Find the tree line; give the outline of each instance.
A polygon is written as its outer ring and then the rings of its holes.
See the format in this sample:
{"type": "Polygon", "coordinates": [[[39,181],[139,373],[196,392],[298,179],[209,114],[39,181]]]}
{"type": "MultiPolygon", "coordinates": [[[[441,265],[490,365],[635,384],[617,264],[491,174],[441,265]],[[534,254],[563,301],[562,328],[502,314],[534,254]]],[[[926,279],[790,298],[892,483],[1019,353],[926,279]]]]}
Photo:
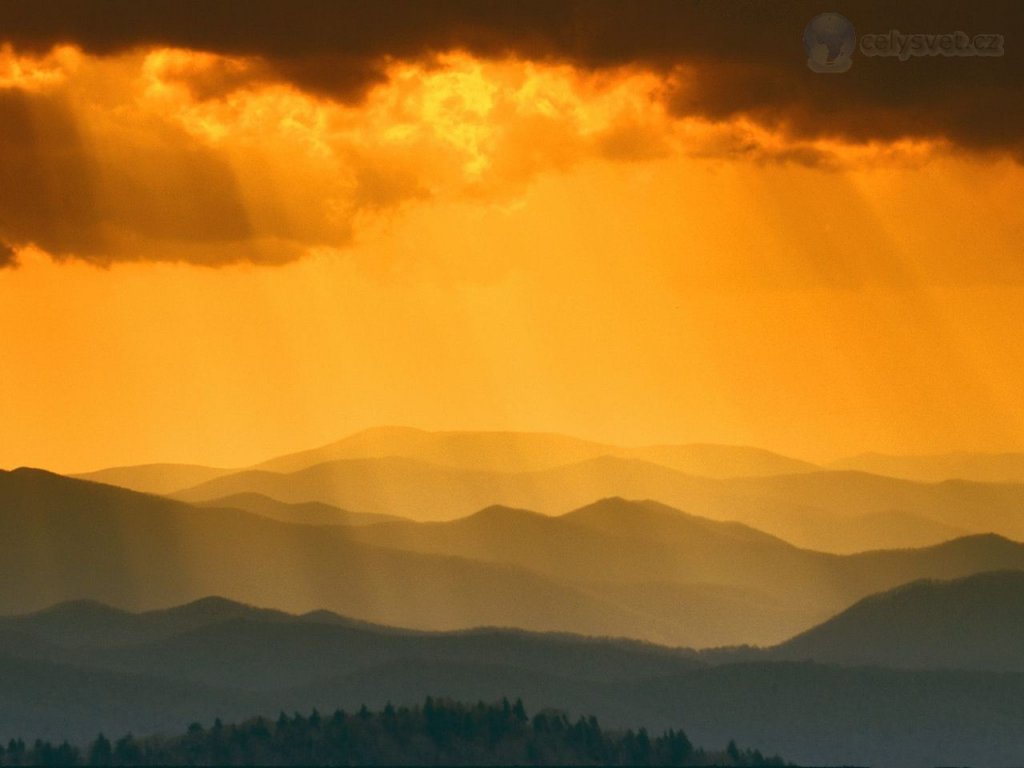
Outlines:
{"type": "Polygon", "coordinates": [[[45,766],[212,765],[357,765],[380,764],[405,765],[566,764],[589,765],[665,765],[780,766],[785,764],[779,756],[766,757],[757,750],[739,749],[733,741],[719,753],[694,747],[683,731],[671,729],[652,737],[645,729],[605,730],[594,717],[579,717],[574,723],[564,711],[544,710],[529,718],[521,701],[471,705],[428,697],[421,707],[395,707],[389,704],[379,711],[369,711],[365,705],[355,714],[339,710],[326,717],[314,710],[309,716],[281,714],[276,720],[257,717],[238,724],[223,724],[218,718],[209,728],[195,722],[181,735],[138,738],[128,734],[112,741],[101,733],[82,750],[66,741],[57,745],[39,739],[30,745],[17,738],[0,747],[0,766],[40,765],[45,766]]]}

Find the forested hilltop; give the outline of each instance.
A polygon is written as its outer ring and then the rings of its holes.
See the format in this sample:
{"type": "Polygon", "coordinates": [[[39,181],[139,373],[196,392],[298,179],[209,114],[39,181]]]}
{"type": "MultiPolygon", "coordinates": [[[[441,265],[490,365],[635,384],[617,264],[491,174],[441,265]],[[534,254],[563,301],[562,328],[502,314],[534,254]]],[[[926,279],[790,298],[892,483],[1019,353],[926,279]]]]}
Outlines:
{"type": "Polygon", "coordinates": [[[548,709],[529,717],[521,701],[471,705],[428,697],[422,706],[396,708],[389,704],[382,711],[372,712],[364,706],[356,714],[338,710],[326,717],[314,710],[309,716],[281,714],[276,722],[260,717],[237,724],[223,724],[218,718],[209,729],[194,722],[183,735],[140,738],[127,735],[113,741],[101,734],[82,750],[65,742],[57,746],[40,740],[30,745],[17,738],[0,748],[0,765],[261,765],[487,765],[660,765],[785,766],[779,756],[765,757],[759,750],[739,749],[733,741],[722,751],[709,751],[693,746],[682,730],[668,730],[652,737],[646,730],[603,730],[595,717],[580,717],[573,722],[565,712],[548,709]]]}

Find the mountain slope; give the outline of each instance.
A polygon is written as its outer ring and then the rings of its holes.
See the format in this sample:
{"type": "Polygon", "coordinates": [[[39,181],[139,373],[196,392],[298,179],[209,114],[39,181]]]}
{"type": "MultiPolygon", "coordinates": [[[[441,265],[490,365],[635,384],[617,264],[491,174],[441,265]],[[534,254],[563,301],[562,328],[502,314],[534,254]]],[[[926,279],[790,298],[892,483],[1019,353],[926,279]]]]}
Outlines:
{"type": "Polygon", "coordinates": [[[326,613],[295,615],[251,607],[218,598],[209,598],[170,610],[137,613],[119,612],[101,605],[63,604],[38,614],[0,618],[0,635],[13,633],[42,640],[46,649],[32,653],[55,663],[67,663],[238,689],[261,690],[312,684],[323,679],[406,658],[491,664],[498,658],[505,664],[548,674],[564,673],[580,679],[623,680],[690,669],[701,664],[695,653],[630,641],[488,629],[445,633],[414,631],[360,623],[339,615],[326,613]],[[89,624],[105,624],[105,633],[89,633],[84,641],[78,630],[89,624]],[[119,622],[109,622],[111,612],[118,614],[119,622]],[[91,621],[82,614],[88,612],[97,614],[91,621]]]}
{"type": "MultiPolygon", "coordinates": [[[[0,737],[92,739],[98,731],[112,734],[180,730],[196,719],[206,727],[217,717],[227,720],[259,714],[275,719],[280,711],[331,713],[338,706],[354,713],[364,702],[374,707],[421,703],[426,695],[472,701],[522,697],[532,712],[551,706],[594,715],[610,727],[684,728],[694,743],[723,744],[732,739],[814,765],[858,764],[916,766],[943,764],[1013,765],[1024,750],[1024,675],[966,670],[897,670],[783,662],[705,664],[684,653],[648,645],[498,631],[434,634],[337,627],[294,616],[259,618],[259,610],[205,600],[198,613],[254,614],[254,618],[228,618],[195,629],[129,645],[114,637],[114,645],[49,647],[50,659],[0,653],[0,737]]],[[[35,618],[25,617],[20,628],[31,639],[35,618]]],[[[158,617],[145,613],[135,617],[143,626],[158,617]]],[[[70,638],[77,618],[57,633],[70,638]]]]}
{"type": "Polygon", "coordinates": [[[240,493],[202,502],[200,506],[238,509],[283,522],[307,525],[326,525],[359,526],[398,521],[402,518],[391,515],[353,512],[320,502],[310,502],[289,504],[258,493],[240,493]]]}
{"type": "Polygon", "coordinates": [[[347,537],[345,528],[290,525],[229,509],[198,509],[179,502],[57,476],[36,469],[0,473],[0,540],[15,542],[0,560],[0,612],[27,611],[70,599],[96,599],[124,608],[151,608],[194,600],[212,593],[298,612],[326,608],[375,622],[440,629],[487,625],[508,625],[539,629],[570,629],[591,634],[623,634],[680,641],[685,639],[685,621],[635,612],[632,608],[512,565],[476,562],[462,558],[422,554],[360,544],[347,537]]]}
{"type": "MultiPolygon", "coordinates": [[[[719,587],[711,585],[701,569],[689,571],[695,584],[652,591],[646,581],[675,571],[635,572],[630,564],[653,559],[642,547],[620,555],[613,539],[592,534],[587,556],[606,557],[608,562],[577,559],[573,570],[535,570],[542,560],[488,558],[486,550],[419,547],[419,552],[395,548],[408,543],[388,536],[359,538],[375,528],[316,527],[286,524],[231,509],[203,508],[30,469],[0,474],[0,536],[19,543],[0,563],[0,612],[25,611],[68,599],[98,599],[123,608],[152,608],[195,599],[211,593],[297,612],[326,608],[375,622],[441,630],[486,625],[635,637],[681,645],[712,645],[745,642],[774,643],[825,618],[837,605],[832,597],[806,610],[766,598],[762,590],[733,589],[731,598],[748,608],[745,619],[713,624],[719,587]],[[622,580],[614,589],[592,582],[594,569],[622,580]]],[[[545,558],[566,563],[587,531],[570,528],[545,544],[545,558]]],[[[498,546],[501,539],[514,543],[521,555],[539,540],[527,527],[488,533],[492,520],[480,534],[498,546]]],[[[658,557],[668,565],[682,561],[663,550],[658,557]]],[[[533,515],[542,526],[553,521],[533,515]]]]}
{"type": "Polygon", "coordinates": [[[687,444],[683,445],[667,445],[617,449],[606,454],[622,458],[633,458],[657,464],[688,474],[711,478],[758,477],[819,471],[821,467],[812,463],[788,457],[763,449],[745,446],[733,446],[709,444],[687,444]]]}
{"type": "Polygon", "coordinates": [[[455,469],[409,459],[388,457],[375,459],[348,459],[319,464],[293,473],[285,474],[263,470],[248,470],[214,479],[173,495],[185,501],[200,502],[246,493],[256,493],[293,504],[315,501],[365,513],[429,519],[453,518],[474,512],[495,501],[482,501],[501,494],[500,485],[514,485],[513,475],[455,469]]]}
{"type": "Polygon", "coordinates": [[[364,528],[350,532],[355,540],[414,551],[519,565],[564,583],[578,584],[649,614],[684,617],[692,643],[698,647],[743,642],[772,643],[829,614],[832,606],[846,605],[847,596],[830,589],[821,593],[812,585],[829,582],[820,578],[820,570],[828,567],[829,557],[798,550],[775,538],[737,524],[703,520],[654,503],[607,499],[567,515],[552,517],[501,507],[490,507],[466,518],[444,523],[401,522],[364,528]]]}
{"type": "MultiPolygon", "coordinates": [[[[971,528],[938,522],[918,513],[911,513],[895,510],[857,514],[850,516],[792,505],[787,509],[784,503],[766,501],[764,511],[747,513],[746,518],[750,524],[756,524],[799,546],[840,554],[848,554],[881,549],[903,549],[931,546],[979,531],[984,527],[971,528]]],[[[1007,530],[1017,530],[1015,524],[1007,530]]]]}
{"type": "Polygon", "coordinates": [[[962,533],[996,532],[1007,537],[1024,539],[1024,485],[957,482],[926,484],[856,472],[816,472],[757,478],[712,479],[691,476],[650,462],[606,456],[552,469],[523,473],[468,471],[400,458],[342,460],[324,463],[290,474],[251,470],[220,477],[175,495],[187,501],[201,501],[251,491],[290,503],[317,501],[362,512],[396,515],[422,521],[454,519],[494,504],[555,515],[609,496],[653,499],[702,517],[740,521],[803,547],[848,552],[860,548],[886,548],[930,545],[962,533]]]}
{"type": "Polygon", "coordinates": [[[295,472],[318,464],[342,459],[403,458],[465,470],[504,472],[541,471],[605,456],[649,461],[687,473],[712,477],[737,477],[795,473],[820,469],[815,465],[761,449],[747,447],[699,444],[628,447],[607,444],[551,433],[505,432],[434,432],[402,427],[382,427],[363,431],[322,447],[278,457],[256,465],[252,469],[280,472],[295,472]]]}
{"type": "Polygon", "coordinates": [[[254,466],[253,469],[277,472],[294,472],[327,462],[346,459],[405,458],[448,467],[471,470],[516,472],[537,470],[576,462],[607,453],[612,447],[558,434],[503,432],[434,432],[402,427],[381,427],[366,430],[321,447],[275,458],[254,466]]]}
{"type": "Polygon", "coordinates": [[[233,599],[301,612],[325,608],[373,622],[437,629],[492,625],[635,637],[678,645],[774,644],[825,619],[867,595],[920,578],[954,578],[995,568],[1024,569],[1024,546],[995,536],[972,536],[925,549],[838,556],[799,549],[773,537],[738,524],[701,519],[655,503],[609,499],[557,518],[493,507],[467,519],[432,525],[401,522],[359,527],[318,527],[283,523],[232,509],[205,508],[30,470],[0,474],[0,537],[17,543],[0,562],[0,611],[22,611],[69,599],[93,598],[126,608],[154,608],[218,593],[233,599]],[[732,613],[723,622],[720,600],[727,600],[732,613]]]}
{"type": "Polygon", "coordinates": [[[469,517],[445,523],[402,522],[354,530],[352,538],[369,543],[390,545],[413,551],[515,564],[564,582],[583,584],[655,611],[688,611],[696,624],[705,626],[721,613],[721,606],[700,601],[707,596],[741,603],[730,607],[745,612],[748,637],[770,637],[772,624],[780,634],[816,616],[834,613],[866,595],[923,577],[953,578],[996,568],[1024,568],[1024,545],[991,535],[969,536],[917,550],[886,550],[839,556],[799,549],[779,539],[740,524],[696,517],[657,503],[608,498],[556,518],[495,506],[469,517]]]}
{"type": "Polygon", "coordinates": [[[187,464],[173,464],[163,463],[109,468],[73,476],[79,479],[113,485],[146,493],[167,494],[202,483],[238,470],[218,468],[187,464]]]}
{"type": "Polygon", "coordinates": [[[948,454],[899,456],[875,453],[868,453],[839,460],[831,463],[830,468],[841,470],[855,470],[924,482],[939,482],[949,480],[963,480],[979,482],[1010,483],[1024,483],[1024,453],[978,453],[957,452],[948,454]]]}
{"type": "Polygon", "coordinates": [[[922,668],[946,667],[1024,671],[1024,571],[999,571],[978,574],[952,581],[919,581],[862,600],[828,621],[790,640],[772,651],[772,656],[778,658],[807,658],[822,662],[922,668]]]}
{"type": "Polygon", "coordinates": [[[351,531],[354,540],[420,552],[454,555],[473,559],[513,563],[565,580],[576,582],[618,582],[655,581],[728,583],[745,586],[784,584],[779,589],[795,588],[817,577],[816,567],[825,567],[834,560],[826,555],[798,550],[785,542],[740,524],[713,521],[689,515],[654,502],[637,502],[611,497],[562,516],[553,517],[494,505],[466,518],[440,523],[399,522],[351,531]],[[790,579],[785,571],[802,565],[804,570],[790,579]]]}
{"type": "Polygon", "coordinates": [[[536,472],[499,472],[459,469],[407,458],[348,459],[325,462],[290,474],[251,469],[217,478],[174,495],[186,501],[201,501],[247,491],[258,492],[289,503],[316,500],[346,508],[376,513],[390,513],[418,520],[443,520],[466,516],[492,504],[531,510],[554,515],[606,497],[651,498],[680,507],[674,500],[686,500],[686,509],[705,508],[726,509],[731,499],[724,481],[693,477],[650,462],[604,456],[536,472]]]}

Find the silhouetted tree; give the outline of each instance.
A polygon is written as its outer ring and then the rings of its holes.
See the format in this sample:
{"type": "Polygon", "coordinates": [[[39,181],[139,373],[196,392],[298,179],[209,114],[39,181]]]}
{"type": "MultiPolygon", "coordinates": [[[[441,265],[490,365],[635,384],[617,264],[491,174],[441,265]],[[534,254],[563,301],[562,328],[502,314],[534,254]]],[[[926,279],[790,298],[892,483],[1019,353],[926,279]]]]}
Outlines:
{"type": "MultiPolygon", "coordinates": [[[[341,709],[325,720],[316,709],[309,716],[280,714],[275,725],[260,717],[238,724],[224,724],[218,717],[209,729],[193,722],[182,735],[138,740],[129,733],[113,744],[100,733],[85,752],[90,765],[237,765],[438,764],[613,764],[646,765],[730,764],[744,766],[783,765],[779,758],[765,758],[759,751],[741,750],[732,740],[723,752],[696,751],[682,730],[670,730],[652,738],[646,730],[605,731],[594,717],[580,717],[572,724],[564,712],[547,709],[530,719],[521,701],[468,705],[442,699],[427,698],[422,707],[396,707],[389,702],[380,713],[361,706],[357,717],[351,719],[341,709]]],[[[80,752],[66,742],[56,746],[39,739],[27,750],[23,740],[11,740],[0,752],[0,765],[72,766],[82,763],[80,752]]]]}
{"type": "Polygon", "coordinates": [[[138,764],[141,760],[142,755],[140,747],[131,734],[127,734],[117,741],[114,748],[114,762],[123,765],[127,765],[138,764]]]}
{"type": "Polygon", "coordinates": [[[88,754],[88,760],[91,765],[102,766],[107,766],[111,764],[113,756],[113,751],[111,743],[101,732],[90,747],[88,754]]]}
{"type": "Polygon", "coordinates": [[[740,764],[740,755],[735,740],[730,740],[727,746],[726,752],[731,761],[735,764],[740,764]]]}

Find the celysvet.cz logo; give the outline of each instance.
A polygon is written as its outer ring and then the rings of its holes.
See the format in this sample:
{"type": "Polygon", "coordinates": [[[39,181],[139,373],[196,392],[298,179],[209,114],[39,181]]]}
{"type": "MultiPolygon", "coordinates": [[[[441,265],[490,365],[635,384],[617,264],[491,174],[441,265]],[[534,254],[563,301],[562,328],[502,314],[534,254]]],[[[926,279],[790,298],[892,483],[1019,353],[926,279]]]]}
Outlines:
{"type": "Polygon", "coordinates": [[[909,33],[894,29],[879,33],[868,33],[860,35],[859,46],[854,25],[839,13],[830,12],[817,15],[806,26],[802,37],[809,69],[819,73],[843,73],[851,68],[855,51],[866,57],[890,57],[905,61],[913,57],[968,57],[979,56],[994,57],[1004,55],[1004,37],[1000,34],[987,33],[971,35],[961,30],[945,33],[909,33]]]}

